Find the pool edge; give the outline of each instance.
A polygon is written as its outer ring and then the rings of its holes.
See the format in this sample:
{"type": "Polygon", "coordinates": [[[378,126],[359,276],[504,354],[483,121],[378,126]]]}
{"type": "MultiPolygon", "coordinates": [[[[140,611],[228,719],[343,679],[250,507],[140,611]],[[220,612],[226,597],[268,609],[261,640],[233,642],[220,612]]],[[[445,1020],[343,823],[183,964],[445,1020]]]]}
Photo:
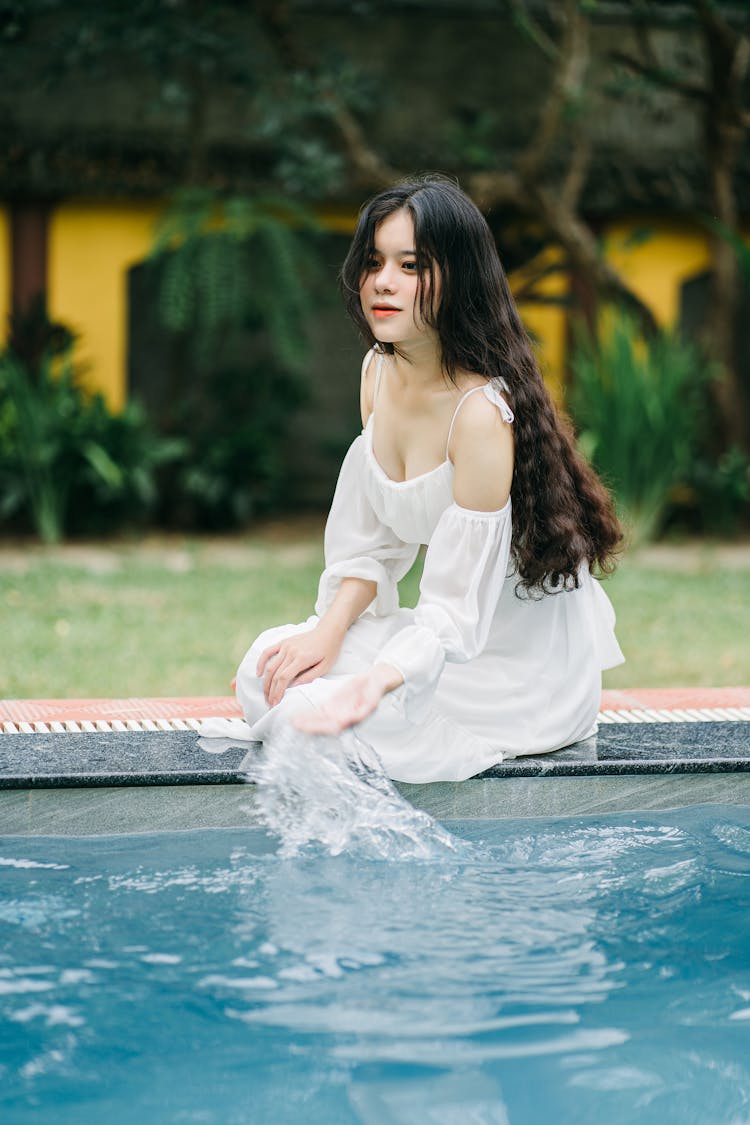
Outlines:
{"type": "MultiPolygon", "coordinates": [[[[492,819],[595,815],[677,808],[701,804],[750,805],[750,775],[697,774],[624,776],[483,778],[456,783],[437,783],[429,785],[397,785],[398,790],[416,807],[439,819],[492,819]]],[[[0,836],[91,836],[218,828],[252,828],[260,825],[252,785],[202,785],[97,788],[0,790],[0,836]]]]}

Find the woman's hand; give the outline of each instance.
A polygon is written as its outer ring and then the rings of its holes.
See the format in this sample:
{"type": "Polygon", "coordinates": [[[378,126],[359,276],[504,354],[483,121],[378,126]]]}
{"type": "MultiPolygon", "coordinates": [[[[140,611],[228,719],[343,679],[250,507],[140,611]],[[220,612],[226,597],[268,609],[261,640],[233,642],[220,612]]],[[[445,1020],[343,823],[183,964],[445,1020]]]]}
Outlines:
{"type": "Polygon", "coordinates": [[[375,711],[383,696],[403,682],[402,674],[392,666],[383,664],[374,666],[369,672],[353,677],[321,707],[313,708],[294,717],[293,724],[299,730],[313,734],[335,734],[362,721],[375,711]]]}
{"type": "Polygon", "coordinates": [[[289,687],[310,682],[329,671],[337,659],[344,636],[339,631],[318,624],[314,629],[288,637],[265,649],[259,659],[256,671],[258,676],[264,676],[264,696],[268,705],[272,707],[279,703],[289,687]]]}

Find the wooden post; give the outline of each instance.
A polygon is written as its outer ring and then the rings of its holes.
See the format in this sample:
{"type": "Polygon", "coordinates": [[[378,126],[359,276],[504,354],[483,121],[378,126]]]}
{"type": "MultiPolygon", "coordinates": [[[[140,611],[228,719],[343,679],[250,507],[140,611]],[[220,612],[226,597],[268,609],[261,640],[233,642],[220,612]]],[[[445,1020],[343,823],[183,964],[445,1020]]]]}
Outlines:
{"type": "Polygon", "coordinates": [[[24,202],[12,204],[10,210],[11,274],[11,344],[19,343],[19,336],[23,334],[22,326],[26,317],[37,307],[40,313],[45,312],[46,300],[48,260],[48,231],[50,207],[47,203],[24,202]]]}

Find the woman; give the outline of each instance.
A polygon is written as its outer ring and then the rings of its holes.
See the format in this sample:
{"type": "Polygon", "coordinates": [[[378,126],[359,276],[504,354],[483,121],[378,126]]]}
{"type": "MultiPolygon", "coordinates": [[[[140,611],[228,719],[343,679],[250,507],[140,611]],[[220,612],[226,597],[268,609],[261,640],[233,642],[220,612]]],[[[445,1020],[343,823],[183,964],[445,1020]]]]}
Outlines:
{"type": "Polygon", "coordinates": [[[417,782],[465,779],[508,757],[552,751],[588,735],[595,729],[603,669],[623,661],[613,632],[614,612],[590,569],[611,570],[622,535],[605,488],[575,449],[569,429],[557,415],[544,386],[484,217],[456,184],[436,176],[400,182],[365,205],[341,274],[347,310],[371,347],[362,365],[361,402],[363,429],[344,459],[325,533],[325,562],[314,616],[304,623],[267,630],[253,645],[238,670],[236,691],[255,738],[263,739],[281,717],[308,732],[334,734],[355,724],[394,780],[417,782]],[[427,545],[419,602],[415,610],[399,608],[397,584],[415,560],[420,544],[427,545]]]}

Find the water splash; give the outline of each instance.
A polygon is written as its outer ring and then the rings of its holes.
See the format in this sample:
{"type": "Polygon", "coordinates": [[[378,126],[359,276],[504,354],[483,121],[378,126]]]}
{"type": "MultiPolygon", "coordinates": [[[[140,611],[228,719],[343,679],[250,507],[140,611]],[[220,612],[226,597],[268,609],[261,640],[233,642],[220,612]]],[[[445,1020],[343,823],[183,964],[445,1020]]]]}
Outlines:
{"type": "Polygon", "coordinates": [[[267,738],[248,778],[257,784],[256,808],[267,828],[281,840],[280,854],[285,857],[294,856],[307,844],[320,844],[329,854],[354,853],[363,858],[402,860],[429,858],[456,852],[464,846],[424,812],[414,809],[398,792],[386,776],[375,750],[349,730],[338,736],[309,736],[285,724],[267,738]]]}

